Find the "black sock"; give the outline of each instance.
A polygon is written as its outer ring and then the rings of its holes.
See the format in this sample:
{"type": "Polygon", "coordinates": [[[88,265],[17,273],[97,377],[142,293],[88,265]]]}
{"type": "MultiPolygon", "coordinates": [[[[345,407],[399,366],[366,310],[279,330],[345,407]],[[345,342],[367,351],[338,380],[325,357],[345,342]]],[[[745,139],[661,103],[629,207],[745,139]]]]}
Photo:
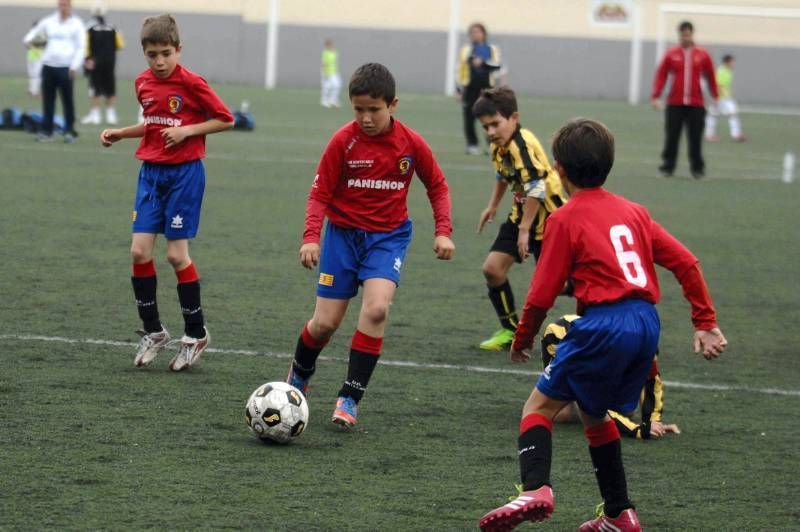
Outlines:
{"type": "Polygon", "coordinates": [[[608,443],[595,447],[589,447],[589,449],[597,480],[604,502],[604,513],[610,517],[616,517],[627,508],[635,508],[628,497],[625,473],[621,455],[621,441],[617,439],[608,443]]]}
{"type": "Polygon", "coordinates": [[[550,474],[552,455],[552,432],[547,426],[537,424],[519,435],[518,442],[518,454],[520,466],[521,481],[523,485],[523,491],[535,490],[546,484],[551,486],[550,474]]]}
{"type": "Polygon", "coordinates": [[[379,355],[352,349],[350,350],[347,378],[337,396],[350,396],[357,403],[361,400],[378,361],[379,355]]]}
{"type": "Polygon", "coordinates": [[[162,330],[162,326],[160,322],[156,296],[157,282],[157,277],[154,275],[143,277],[132,276],[131,278],[138,312],[139,316],[143,323],[143,328],[146,333],[158,332],[162,330]]]}
{"type": "Polygon", "coordinates": [[[516,330],[518,319],[515,309],[514,296],[510,285],[507,280],[504,284],[498,287],[488,287],[488,295],[503,328],[511,330],[516,330]]]}
{"type": "Polygon", "coordinates": [[[315,363],[320,353],[329,340],[320,341],[315,339],[310,335],[306,324],[298,340],[292,364],[293,370],[296,374],[305,379],[311,378],[315,371],[315,363]]]}
{"type": "Polygon", "coordinates": [[[204,322],[200,296],[200,286],[199,279],[195,281],[180,283],[177,286],[178,297],[185,324],[184,332],[186,336],[193,338],[201,338],[205,337],[204,322]]]}

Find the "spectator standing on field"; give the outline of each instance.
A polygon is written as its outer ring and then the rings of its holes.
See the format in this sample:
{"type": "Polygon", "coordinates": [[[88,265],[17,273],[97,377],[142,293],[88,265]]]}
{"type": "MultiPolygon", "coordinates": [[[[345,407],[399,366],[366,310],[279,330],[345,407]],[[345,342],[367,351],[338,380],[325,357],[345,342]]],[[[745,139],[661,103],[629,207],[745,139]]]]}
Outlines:
{"type": "Polygon", "coordinates": [[[53,122],[55,110],[56,90],[60,93],[65,116],[64,143],[73,143],[77,135],[74,129],[75,113],[73,87],[75,73],[82,64],[86,45],[86,38],[84,26],[80,19],[72,14],[71,0],[58,0],[57,11],[41,20],[22,39],[27,47],[42,35],[47,41],[42,57],[42,95],[43,115],[42,132],[36,139],[41,142],[53,141],[53,122]]]}
{"type": "Polygon", "coordinates": [[[698,180],[704,176],[705,164],[702,155],[702,144],[706,113],[700,79],[704,75],[715,103],[718,97],[718,92],[712,59],[706,49],[695,45],[693,37],[694,26],[688,21],[684,21],[678,26],[679,45],[669,49],[662,60],[655,74],[652,92],[652,104],[656,109],[660,108],[660,96],[668,78],[672,77],[672,86],[668,96],[665,117],[665,129],[666,137],[662,155],[662,165],[658,168],[663,177],[671,177],[675,168],[681,131],[685,122],[687,127],[688,147],[691,175],[698,180]]]}
{"type": "Polygon", "coordinates": [[[105,19],[106,9],[101,5],[96,5],[92,10],[93,19],[87,24],[87,39],[86,56],[84,65],[89,77],[90,112],[81,120],[81,124],[101,124],[101,101],[105,99],[105,123],[112,125],[118,124],[118,120],[114,105],[116,91],[115,74],[116,55],[118,50],[124,47],[124,43],[121,33],[117,31],[113,25],[107,23],[105,19]]]}
{"type": "Polygon", "coordinates": [[[719,92],[719,100],[717,105],[710,108],[706,121],[706,141],[715,142],[720,140],[716,133],[716,126],[719,115],[728,117],[730,136],[735,142],[744,142],[746,138],[742,131],[741,123],[738,114],[738,106],[733,96],[732,84],[735,60],[734,56],[728,54],[722,57],[722,63],[716,70],[716,81],[719,92]]]}
{"type": "Polygon", "coordinates": [[[463,110],[463,124],[466,143],[466,153],[470,155],[477,155],[481,154],[475,127],[476,117],[473,112],[473,106],[480,96],[482,90],[494,87],[496,83],[497,72],[500,68],[500,51],[498,47],[487,42],[487,31],[483,23],[473,23],[468,27],[469,44],[463,46],[459,54],[458,86],[457,91],[461,99],[463,110]]]}

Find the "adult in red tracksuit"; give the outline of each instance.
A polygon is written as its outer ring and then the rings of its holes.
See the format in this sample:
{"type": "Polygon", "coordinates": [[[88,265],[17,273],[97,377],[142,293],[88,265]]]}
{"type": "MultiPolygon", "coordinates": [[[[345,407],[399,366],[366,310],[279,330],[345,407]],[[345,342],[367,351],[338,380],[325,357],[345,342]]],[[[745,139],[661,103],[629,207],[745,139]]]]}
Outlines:
{"type": "Polygon", "coordinates": [[[704,177],[705,165],[702,155],[702,144],[705,116],[706,112],[700,80],[701,75],[705,77],[710,91],[715,101],[719,97],[712,60],[707,50],[694,44],[693,35],[693,25],[689,22],[682,22],[678,27],[680,45],[669,49],[657,69],[654,80],[652,94],[652,103],[655,108],[660,108],[659,99],[668,77],[672,77],[665,115],[665,129],[666,137],[662,157],[662,165],[658,168],[664,177],[671,177],[675,168],[679,141],[683,124],[687,125],[690,168],[693,177],[697,179],[704,177]]]}

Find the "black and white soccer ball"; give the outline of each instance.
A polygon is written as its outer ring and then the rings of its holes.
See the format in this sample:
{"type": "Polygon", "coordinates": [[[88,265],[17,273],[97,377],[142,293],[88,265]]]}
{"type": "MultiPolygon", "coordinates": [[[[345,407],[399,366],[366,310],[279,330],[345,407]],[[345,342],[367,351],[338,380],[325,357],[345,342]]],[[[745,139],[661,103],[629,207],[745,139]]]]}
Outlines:
{"type": "Polygon", "coordinates": [[[245,416],[248,427],[259,439],[283,444],[288,443],[300,436],[307,426],[309,415],[308,405],[305,397],[301,391],[285,382],[269,382],[258,387],[251,395],[246,403],[245,416]]]}

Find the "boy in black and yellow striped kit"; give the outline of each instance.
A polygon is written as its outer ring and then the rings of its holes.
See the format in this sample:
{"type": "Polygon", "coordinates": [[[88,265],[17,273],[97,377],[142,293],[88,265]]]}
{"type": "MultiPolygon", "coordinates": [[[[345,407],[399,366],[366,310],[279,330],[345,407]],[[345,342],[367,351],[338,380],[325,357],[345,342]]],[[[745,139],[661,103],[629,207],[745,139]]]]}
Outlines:
{"type": "Polygon", "coordinates": [[[513,295],[507,276],[512,265],[523,261],[532,253],[538,260],[545,221],[548,215],[567,201],[558,173],[551,167],[545,151],[534,134],[520,126],[518,108],[514,92],[507,86],[483,91],[473,108],[491,142],[490,148],[496,180],[488,205],[479,216],[478,233],[494,218],[499,204],[506,190],[510,188],[513,194],[512,208],[506,220],[500,227],[497,236],[483,265],[483,271],[488,287],[490,299],[500,321],[501,329],[479,345],[483,350],[503,350],[511,345],[518,320],[513,295]]]}
{"type": "MultiPolygon", "coordinates": [[[[667,424],[663,422],[662,415],[664,404],[664,389],[656,358],[653,363],[650,373],[642,390],[640,401],[640,421],[636,422],[632,418],[635,412],[628,412],[622,413],[609,410],[609,415],[614,421],[621,435],[636,439],[644,439],[659,438],[669,433],[680,433],[678,426],[674,424],[667,424]]],[[[547,326],[541,340],[542,361],[545,368],[555,359],[558,345],[567,334],[572,324],[580,316],[576,315],[566,315],[547,326]]],[[[554,417],[554,422],[567,422],[578,421],[577,411],[574,404],[560,412],[554,417]]]]}

